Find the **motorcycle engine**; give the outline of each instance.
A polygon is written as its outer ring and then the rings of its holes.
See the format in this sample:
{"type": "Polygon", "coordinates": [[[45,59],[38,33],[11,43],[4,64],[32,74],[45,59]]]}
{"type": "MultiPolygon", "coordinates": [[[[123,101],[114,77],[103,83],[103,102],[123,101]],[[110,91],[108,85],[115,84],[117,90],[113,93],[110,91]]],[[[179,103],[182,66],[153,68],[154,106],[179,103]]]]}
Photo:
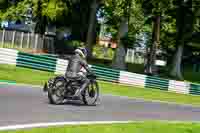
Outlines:
{"type": "Polygon", "coordinates": [[[67,87],[68,92],[71,92],[68,94],[74,95],[77,89],[79,89],[79,84],[78,86],[77,82],[72,82],[68,84],[67,87]]]}

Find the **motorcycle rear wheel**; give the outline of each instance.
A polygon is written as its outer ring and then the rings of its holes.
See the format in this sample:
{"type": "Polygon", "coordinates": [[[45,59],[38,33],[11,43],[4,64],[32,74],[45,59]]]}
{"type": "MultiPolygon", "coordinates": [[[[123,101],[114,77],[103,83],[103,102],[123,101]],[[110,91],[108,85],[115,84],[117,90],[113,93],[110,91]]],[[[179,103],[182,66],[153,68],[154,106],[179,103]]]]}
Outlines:
{"type": "Polygon", "coordinates": [[[63,104],[63,103],[65,96],[64,97],[65,91],[65,80],[61,79],[56,79],[54,83],[53,87],[48,89],[48,98],[50,103],[53,104],[58,105],[63,104]]]}

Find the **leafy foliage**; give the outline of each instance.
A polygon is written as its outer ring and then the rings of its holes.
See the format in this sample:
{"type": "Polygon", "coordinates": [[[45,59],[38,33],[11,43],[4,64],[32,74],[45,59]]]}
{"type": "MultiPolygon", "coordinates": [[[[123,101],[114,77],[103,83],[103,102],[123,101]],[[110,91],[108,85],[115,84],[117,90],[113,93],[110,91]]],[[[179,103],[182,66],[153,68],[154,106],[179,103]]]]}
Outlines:
{"type": "Polygon", "coordinates": [[[68,11],[68,7],[67,6],[66,1],[64,2],[61,0],[53,0],[47,1],[49,0],[43,0],[42,8],[43,8],[42,14],[43,16],[47,16],[51,20],[55,21],[56,19],[62,17],[63,13],[68,11]]]}
{"type": "Polygon", "coordinates": [[[25,1],[18,2],[17,5],[13,5],[6,9],[6,11],[2,12],[2,15],[0,17],[2,20],[8,20],[12,19],[17,20],[15,19],[20,19],[22,18],[22,14],[23,15],[26,13],[27,9],[29,6],[30,2],[27,0],[23,0],[25,1]]]}
{"type": "MultiPolygon", "coordinates": [[[[143,9],[145,16],[146,19],[145,24],[151,26],[153,21],[151,20],[155,17],[153,16],[161,16],[161,22],[160,41],[160,45],[158,46],[159,48],[167,51],[169,50],[173,50],[175,49],[176,39],[176,6],[175,4],[176,0],[166,0],[162,1],[158,0],[141,0],[143,9]]],[[[149,31],[152,32],[152,31],[153,30],[149,31]]]]}
{"type": "Polygon", "coordinates": [[[68,8],[66,3],[70,1],[68,0],[65,1],[61,0],[22,0],[24,1],[17,2],[16,5],[13,5],[6,10],[1,17],[1,19],[19,19],[24,15],[26,14],[28,6],[33,8],[33,15],[36,16],[37,16],[38,11],[37,13],[38,6],[40,6],[42,10],[42,16],[44,16],[48,17],[51,21],[55,21],[57,18],[62,17],[63,13],[68,11],[68,8]],[[37,5],[38,1],[41,1],[41,5],[37,5]]]}
{"type": "Polygon", "coordinates": [[[123,0],[117,1],[111,0],[107,0],[105,1],[105,5],[103,8],[104,17],[106,18],[106,24],[109,25],[107,31],[111,32],[112,34],[113,39],[116,39],[120,23],[122,18],[124,17],[128,17],[129,21],[128,26],[128,33],[121,39],[125,42],[122,43],[126,45],[126,47],[132,47],[133,45],[136,41],[136,35],[144,31],[144,15],[142,10],[142,6],[140,2],[139,1],[131,0],[123,0]]]}

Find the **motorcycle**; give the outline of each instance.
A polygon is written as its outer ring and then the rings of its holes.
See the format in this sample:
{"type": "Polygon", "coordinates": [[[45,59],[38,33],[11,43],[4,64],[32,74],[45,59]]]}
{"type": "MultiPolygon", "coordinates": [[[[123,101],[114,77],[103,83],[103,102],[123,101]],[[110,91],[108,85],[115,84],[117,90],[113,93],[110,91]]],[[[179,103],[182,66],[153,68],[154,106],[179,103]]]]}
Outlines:
{"type": "Polygon", "coordinates": [[[90,81],[89,85],[83,90],[81,95],[79,97],[75,97],[74,95],[77,89],[80,89],[82,83],[80,81],[72,79],[66,78],[66,77],[62,75],[51,78],[46,82],[44,86],[43,91],[48,93],[48,98],[50,103],[56,105],[63,104],[65,100],[82,100],[85,105],[96,105],[96,103],[99,98],[99,88],[98,83],[96,79],[97,78],[96,75],[92,74],[87,74],[87,77],[90,81]]]}

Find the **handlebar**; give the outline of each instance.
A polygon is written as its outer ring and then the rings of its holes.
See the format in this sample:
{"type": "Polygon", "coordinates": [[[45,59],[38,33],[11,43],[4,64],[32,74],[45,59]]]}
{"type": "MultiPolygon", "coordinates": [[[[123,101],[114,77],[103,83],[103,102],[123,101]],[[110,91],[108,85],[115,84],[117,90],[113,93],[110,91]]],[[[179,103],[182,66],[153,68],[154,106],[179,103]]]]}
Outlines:
{"type": "Polygon", "coordinates": [[[92,73],[88,73],[87,76],[87,78],[92,79],[96,79],[97,78],[96,74],[92,73]]]}

